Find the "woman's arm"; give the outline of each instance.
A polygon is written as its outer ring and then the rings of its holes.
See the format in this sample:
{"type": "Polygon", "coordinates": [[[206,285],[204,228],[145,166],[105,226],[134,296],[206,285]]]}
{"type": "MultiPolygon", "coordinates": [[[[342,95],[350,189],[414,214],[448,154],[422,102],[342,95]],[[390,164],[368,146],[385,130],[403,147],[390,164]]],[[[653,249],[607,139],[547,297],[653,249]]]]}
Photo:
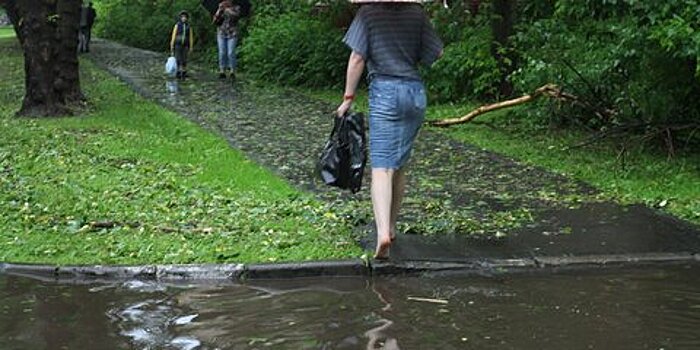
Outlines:
{"type": "Polygon", "coordinates": [[[221,16],[222,14],[223,8],[220,4],[212,19],[212,23],[215,24],[217,24],[217,22],[221,16]]]}
{"type": "Polygon", "coordinates": [[[346,75],[346,81],[343,101],[336,111],[338,117],[342,117],[348,111],[351,106],[355,96],[354,96],[365,66],[365,59],[361,55],[354,51],[353,51],[349,57],[346,75]]]}

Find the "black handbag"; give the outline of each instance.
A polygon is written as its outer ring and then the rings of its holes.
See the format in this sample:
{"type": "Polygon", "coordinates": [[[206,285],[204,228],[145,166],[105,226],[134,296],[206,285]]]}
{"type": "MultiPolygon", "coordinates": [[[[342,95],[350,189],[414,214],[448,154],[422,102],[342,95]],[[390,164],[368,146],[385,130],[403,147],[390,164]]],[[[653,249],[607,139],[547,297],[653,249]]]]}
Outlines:
{"type": "Polygon", "coordinates": [[[356,193],[360,190],[367,158],[367,148],[365,132],[365,119],[363,113],[350,113],[341,118],[333,116],[334,126],[319,159],[317,170],[321,178],[326,185],[337,187],[341,189],[349,189],[352,193],[356,193]]]}

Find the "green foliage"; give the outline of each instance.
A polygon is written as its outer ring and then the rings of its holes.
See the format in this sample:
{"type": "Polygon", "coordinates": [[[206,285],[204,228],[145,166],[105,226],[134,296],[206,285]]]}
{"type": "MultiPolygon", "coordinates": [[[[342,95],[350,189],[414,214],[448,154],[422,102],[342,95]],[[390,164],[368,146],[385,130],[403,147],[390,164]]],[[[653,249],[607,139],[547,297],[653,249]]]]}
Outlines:
{"type": "Polygon", "coordinates": [[[673,1],[672,4],[664,4],[657,2],[644,3],[644,5],[649,7],[646,13],[644,20],[650,24],[650,38],[656,40],[663,49],[677,58],[689,60],[694,63],[696,70],[695,72],[696,78],[700,79],[700,66],[698,63],[700,60],[700,1],[694,0],[687,0],[683,1],[673,1]]]}
{"type": "MultiPolygon", "coordinates": [[[[700,80],[693,78],[697,70],[697,45],[692,45],[693,33],[681,17],[669,18],[654,5],[633,1],[557,1],[557,8],[552,17],[521,24],[515,40],[520,58],[520,68],[510,77],[521,92],[528,92],[546,83],[556,83],[591,104],[592,108],[568,105],[552,105],[552,109],[537,108],[537,114],[552,121],[578,124],[592,130],[603,131],[614,128],[625,128],[627,134],[637,134],[682,144],[692,144],[698,141],[698,136],[690,126],[700,118],[700,105],[687,103],[700,94],[700,80]],[[615,111],[607,116],[596,115],[593,110],[615,111]]],[[[675,10],[697,11],[696,1],[676,2],[675,10]]],[[[532,123],[540,123],[537,117],[532,123]]]]}
{"type": "Polygon", "coordinates": [[[251,77],[270,82],[304,86],[337,86],[343,83],[347,59],[349,52],[342,43],[342,32],[325,22],[297,12],[293,12],[272,17],[259,18],[251,28],[248,37],[241,47],[242,64],[244,68],[251,77]]]}
{"type": "Polygon", "coordinates": [[[0,27],[0,38],[4,38],[15,37],[14,27],[0,27]]]}
{"type": "Polygon", "coordinates": [[[259,18],[269,18],[278,16],[289,13],[309,13],[313,7],[314,2],[310,1],[278,0],[260,0],[254,2],[255,10],[255,16],[259,18]]]}
{"type": "MultiPolygon", "coordinates": [[[[559,0],[556,5],[558,18],[574,21],[590,18],[603,19],[614,19],[629,17],[644,33],[647,38],[655,41],[670,54],[677,58],[690,59],[697,61],[700,56],[700,1],[694,0],[646,1],[636,0],[559,0]]],[[[700,78],[700,69],[695,71],[700,78]]]]}
{"type": "Polygon", "coordinates": [[[468,40],[477,28],[484,29],[488,22],[489,17],[482,13],[475,17],[470,11],[469,5],[467,1],[453,1],[448,10],[441,6],[426,6],[426,9],[431,16],[432,22],[442,41],[446,44],[450,44],[455,42],[468,40]]]}
{"type": "Polygon", "coordinates": [[[455,41],[445,47],[444,54],[431,68],[424,73],[425,80],[432,100],[438,102],[454,102],[468,100],[476,100],[496,94],[496,85],[499,80],[500,73],[496,62],[489,50],[491,37],[489,32],[478,29],[463,30],[464,36],[470,40],[455,41]]]}

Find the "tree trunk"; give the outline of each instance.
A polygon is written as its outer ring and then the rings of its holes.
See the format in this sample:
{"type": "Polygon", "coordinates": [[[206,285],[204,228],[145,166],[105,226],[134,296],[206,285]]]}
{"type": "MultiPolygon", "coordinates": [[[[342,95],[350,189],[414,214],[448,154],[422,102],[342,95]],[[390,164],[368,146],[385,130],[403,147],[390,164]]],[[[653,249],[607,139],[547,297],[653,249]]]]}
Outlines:
{"type": "Polygon", "coordinates": [[[515,21],[515,16],[516,0],[494,0],[492,4],[494,13],[491,25],[494,41],[491,49],[492,55],[496,58],[501,74],[501,80],[499,84],[499,92],[501,96],[507,97],[512,95],[514,90],[512,85],[507,79],[514,68],[514,59],[513,55],[509,53],[511,51],[509,39],[513,33],[515,21]]]}
{"type": "Polygon", "coordinates": [[[6,9],[15,29],[24,53],[25,71],[25,95],[18,116],[55,116],[71,114],[70,106],[84,99],[80,88],[77,46],[81,0],[0,0],[0,4],[6,9]]]}

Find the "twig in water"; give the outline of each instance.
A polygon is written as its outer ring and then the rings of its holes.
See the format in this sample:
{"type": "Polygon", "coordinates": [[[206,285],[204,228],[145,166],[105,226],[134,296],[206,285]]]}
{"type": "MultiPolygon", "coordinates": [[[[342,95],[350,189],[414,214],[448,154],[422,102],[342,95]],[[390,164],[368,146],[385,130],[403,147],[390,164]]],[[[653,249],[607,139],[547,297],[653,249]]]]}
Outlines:
{"type": "Polygon", "coordinates": [[[443,299],[422,298],[420,297],[407,297],[407,300],[412,301],[425,302],[437,304],[448,304],[448,301],[443,299]]]}

